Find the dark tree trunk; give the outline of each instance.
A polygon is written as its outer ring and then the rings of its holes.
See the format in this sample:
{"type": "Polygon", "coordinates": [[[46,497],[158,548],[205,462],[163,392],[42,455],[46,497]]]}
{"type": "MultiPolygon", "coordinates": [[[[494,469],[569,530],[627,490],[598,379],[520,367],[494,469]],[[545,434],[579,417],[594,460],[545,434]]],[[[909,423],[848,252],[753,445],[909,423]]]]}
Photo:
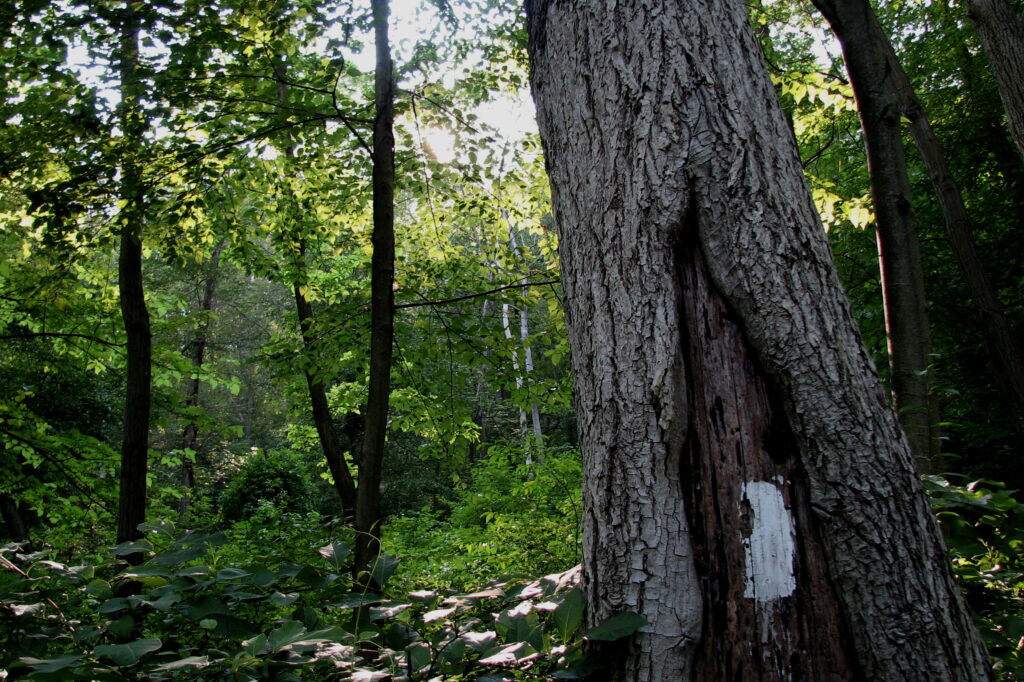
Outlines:
{"type": "MultiPolygon", "coordinates": [[[[324,383],[316,377],[316,368],[304,370],[311,404],[312,415],[324,455],[342,506],[342,515],[354,515],[357,498],[356,486],[351,474],[345,453],[332,420],[324,383]]],[[[297,281],[294,286],[296,306],[304,350],[315,357],[314,341],[310,332],[313,316],[310,304],[302,293],[301,284],[297,281]]],[[[304,240],[301,240],[297,264],[300,269],[305,270],[304,240]]]]}
{"type": "Polygon", "coordinates": [[[993,358],[997,384],[1002,386],[1014,409],[1018,425],[1024,426],[1024,354],[1019,337],[1010,323],[977,251],[971,220],[966,208],[958,185],[947,163],[944,152],[932,128],[928,117],[880,24],[873,20],[872,29],[876,32],[878,44],[885,49],[891,74],[891,80],[904,116],[908,121],[910,131],[934,187],[943,215],[950,247],[971,297],[972,308],[980,322],[993,358]]]}
{"type": "Polygon", "coordinates": [[[968,14],[974,25],[996,79],[1007,116],[1009,129],[1020,153],[1024,158],[1024,14],[1015,8],[1009,0],[967,0],[968,14]]]}
{"type": "Polygon", "coordinates": [[[369,568],[378,554],[381,515],[380,490],[382,466],[387,430],[393,345],[394,281],[394,78],[388,34],[389,0],[371,0],[376,43],[375,118],[373,140],[373,216],[371,280],[371,333],[369,390],[364,426],[364,438],[359,470],[356,516],[356,570],[364,570],[369,568]]]}
{"type": "Polygon", "coordinates": [[[875,212],[894,405],[922,471],[930,471],[940,445],[936,402],[931,392],[930,366],[931,344],[921,258],[901,130],[901,108],[896,95],[897,87],[880,27],[869,4],[858,0],[812,0],[839,38],[862,122],[875,212]]]}
{"type": "MultiPolygon", "coordinates": [[[[122,129],[121,172],[121,198],[124,203],[120,216],[120,248],[118,266],[120,306],[127,340],[126,396],[117,523],[117,543],[126,542],[142,537],[136,526],[145,521],[147,464],[151,390],[151,336],[149,316],[144,295],[142,269],[142,238],[145,198],[139,154],[144,142],[143,135],[146,123],[140,104],[141,91],[139,48],[140,17],[127,4],[121,14],[118,66],[121,86],[120,123],[122,129]]],[[[125,558],[132,564],[142,563],[142,554],[131,554],[125,558]]]]}
{"type": "MultiPolygon", "coordinates": [[[[19,543],[30,543],[30,538],[28,528],[21,514],[17,503],[9,493],[0,493],[0,515],[7,530],[7,537],[13,541],[19,543]]],[[[27,552],[31,548],[26,548],[27,552]]]]}
{"type": "MultiPolygon", "coordinates": [[[[217,270],[220,254],[225,242],[221,241],[216,246],[207,266],[202,299],[200,303],[200,322],[189,348],[190,363],[194,374],[187,383],[185,406],[194,411],[199,405],[201,383],[198,374],[203,365],[215,295],[218,277],[217,270]]],[[[183,430],[182,439],[183,456],[181,470],[182,496],[179,502],[179,521],[184,522],[187,517],[195,484],[195,473],[194,458],[199,446],[199,430],[197,422],[191,418],[183,430]]]]}
{"type": "MultiPolygon", "coordinates": [[[[311,406],[312,416],[324,456],[340,501],[342,516],[355,516],[357,492],[345,454],[332,420],[325,384],[318,376],[316,345],[311,329],[314,321],[312,307],[302,291],[307,280],[306,237],[301,233],[297,237],[297,248],[293,262],[295,273],[293,288],[298,321],[304,350],[309,356],[313,364],[304,370],[311,406]]],[[[285,102],[287,98],[286,67],[282,59],[278,59],[275,69],[275,74],[279,80],[278,101],[285,102]]],[[[289,140],[285,150],[286,157],[290,160],[295,159],[294,148],[290,133],[286,133],[289,140]]]]}
{"type": "Polygon", "coordinates": [[[584,462],[584,585],[590,625],[627,609],[643,615],[649,624],[613,659],[605,677],[620,680],[983,680],[991,677],[987,657],[950,572],[947,556],[900,426],[888,405],[839,283],[792,139],[740,0],[570,2],[566,0],[535,0],[527,5],[532,82],[553,193],[584,462]]]}

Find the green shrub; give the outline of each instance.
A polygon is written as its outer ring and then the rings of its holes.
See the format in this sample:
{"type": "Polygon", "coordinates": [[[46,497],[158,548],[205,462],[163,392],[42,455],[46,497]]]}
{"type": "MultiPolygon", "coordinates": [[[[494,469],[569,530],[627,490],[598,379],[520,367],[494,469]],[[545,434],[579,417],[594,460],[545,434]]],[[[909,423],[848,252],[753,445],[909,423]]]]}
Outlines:
{"type": "Polygon", "coordinates": [[[312,511],[314,507],[312,476],[300,455],[288,450],[277,450],[253,455],[247,458],[236,476],[230,483],[221,500],[221,513],[225,521],[234,521],[247,518],[254,514],[262,503],[269,503],[279,510],[301,514],[312,511]]]}

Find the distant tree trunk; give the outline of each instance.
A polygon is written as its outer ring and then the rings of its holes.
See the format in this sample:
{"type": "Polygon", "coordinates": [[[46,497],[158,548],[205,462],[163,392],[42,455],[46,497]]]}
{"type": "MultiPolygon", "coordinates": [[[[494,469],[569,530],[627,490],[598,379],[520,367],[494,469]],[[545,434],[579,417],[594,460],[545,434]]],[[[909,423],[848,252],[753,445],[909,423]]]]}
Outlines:
{"type": "MultiPolygon", "coordinates": [[[[505,338],[511,345],[514,337],[512,331],[509,311],[512,306],[507,302],[502,304],[501,310],[502,322],[505,338]]],[[[512,355],[511,359],[515,378],[515,382],[517,390],[522,390],[524,383],[524,377],[520,366],[518,350],[514,345],[511,350],[512,355]]],[[[525,439],[527,434],[527,418],[525,409],[520,404],[518,407],[520,436],[525,439]]],[[[529,453],[527,453],[527,465],[532,463],[531,458],[529,453]]]]}
{"type": "MultiPolygon", "coordinates": [[[[341,504],[342,516],[355,516],[357,493],[354,480],[349,469],[346,457],[332,419],[325,384],[318,376],[316,345],[311,331],[314,319],[311,305],[303,292],[303,286],[307,283],[306,236],[300,233],[297,237],[297,247],[293,262],[295,273],[293,288],[299,326],[304,350],[314,362],[313,367],[307,366],[304,372],[311,405],[312,417],[326,462],[341,504]]],[[[287,70],[283,60],[279,58],[275,66],[275,76],[279,79],[278,92],[278,101],[284,103],[287,98],[287,70]]],[[[290,161],[295,159],[294,147],[290,133],[285,133],[289,140],[284,154],[290,161]]]]}
{"type": "Polygon", "coordinates": [[[380,549],[379,537],[381,516],[380,489],[382,466],[387,430],[393,345],[394,297],[393,293],[394,271],[394,77],[388,33],[389,0],[371,0],[376,47],[375,114],[373,141],[373,217],[371,279],[371,337],[369,387],[362,454],[359,465],[356,517],[356,571],[370,568],[380,549]]]}
{"type": "Polygon", "coordinates": [[[606,680],[786,680],[973,681],[991,679],[987,656],[951,574],[941,536],[917,476],[910,450],[882,390],[843,294],[794,144],[740,0],[613,0],[603,3],[533,0],[527,6],[531,77],[553,193],[584,462],[584,587],[589,625],[622,611],[635,611],[649,622],[629,643],[609,651],[606,680]]]}
{"type": "MultiPolygon", "coordinates": [[[[217,244],[207,265],[202,299],[200,305],[200,321],[189,349],[190,359],[193,375],[187,384],[185,406],[193,410],[198,408],[201,384],[199,373],[203,365],[209,330],[218,276],[217,268],[220,254],[224,244],[223,240],[217,244]]],[[[183,494],[179,502],[179,521],[184,522],[187,517],[195,484],[195,474],[194,457],[198,449],[199,437],[198,425],[194,419],[190,418],[183,431],[182,440],[183,457],[181,471],[183,494]]]]}
{"type": "Polygon", "coordinates": [[[1024,158],[1024,15],[1007,0],[967,0],[968,15],[974,25],[996,79],[1007,116],[1009,129],[1019,151],[1024,158]]]}
{"type": "MultiPolygon", "coordinates": [[[[345,453],[333,423],[324,383],[317,376],[317,371],[315,367],[304,370],[312,411],[312,416],[326,461],[342,506],[342,515],[354,515],[357,502],[357,493],[355,483],[351,474],[345,453]]],[[[305,351],[315,357],[314,341],[310,331],[313,320],[312,308],[302,291],[302,285],[298,279],[294,284],[295,301],[303,344],[305,351]]],[[[300,269],[305,270],[305,240],[301,239],[296,264],[300,269]]]]}
{"type": "Polygon", "coordinates": [[[931,343],[921,258],[901,130],[901,108],[896,95],[898,89],[889,62],[887,45],[870,5],[862,0],[812,0],[839,38],[862,122],[875,212],[894,403],[900,420],[922,471],[930,471],[940,446],[937,406],[931,391],[930,363],[931,343]]]}
{"type": "Polygon", "coordinates": [[[7,530],[7,537],[14,542],[21,543],[30,543],[30,537],[27,525],[26,525],[16,502],[8,492],[0,493],[0,515],[7,530]]]}
{"type": "Polygon", "coordinates": [[[885,46],[893,85],[904,116],[909,122],[909,129],[930,177],[942,210],[950,247],[972,299],[972,307],[981,323],[987,345],[991,348],[997,384],[1002,385],[1015,409],[1018,424],[1024,427],[1024,354],[1019,337],[1012,327],[977,251],[971,220],[964,203],[960,189],[947,163],[944,152],[932,128],[927,115],[878,20],[871,22],[879,43],[885,46]]]}
{"type": "MultiPolygon", "coordinates": [[[[121,94],[120,121],[122,132],[120,197],[124,203],[120,216],[120,248],[118,264],[120,306],[127,339],[126,397],[122,447],[119,500],[117,522],[117,542],[122,543],[142,537],[136,526],[145,521],[149,423],[151,395],[151,363],[152,345],[149,315],[144,297],[142,267],[142,239],[145,197],[139,155],[144,144],[143,135],[146,123],[140,102],[143,87],[140,79],[139,36],[141,19],[127,2],[121,13],[119,50],[117,55],[121,94]]],[[[127,555],[126,560],[133,565],[143,562],[142,553],[127,555]]]]}
{"type": "MultiPolygon", "coordinates": [[[[522,304],[519,308],[520,324],[520,341],[523,348],[524,368],[524,379],[527,386],[531,382],[534,369],[532,350],[529,341],[528,308],[522,304]]],[[[539,405],[531,399],[530,408],[533,437],[539,441],[543,435],[540,420],[539,405]]],[[[509,245],[513,250],[517,250],[519,245],[513,227],[509,223],[509,245]]],[[[524,275],[521,279],[523,286],[521,291],[524,296],[528,295],[528,277],[524,275]]],[[[506,222],[509,222],[506,214],[506,222]]],[[[526,430],[524,425],[524,435],[526,430]]]]}

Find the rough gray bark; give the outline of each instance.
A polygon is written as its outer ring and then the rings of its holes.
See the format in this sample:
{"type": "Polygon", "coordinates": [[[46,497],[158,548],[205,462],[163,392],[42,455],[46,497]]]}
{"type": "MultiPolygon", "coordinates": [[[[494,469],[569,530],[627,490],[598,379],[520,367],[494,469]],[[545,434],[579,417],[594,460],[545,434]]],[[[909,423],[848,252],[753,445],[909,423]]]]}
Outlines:
{"type": "Polygon", "coordinates": [[[844,297],[802,171],[797,152],[739,0],[571,2],[567,0],[534,0],[527,5],[531,75],[557,219],[584,461],[584,584],[590,624],[624,609],[642,614],[650,623],[611,664],[612,680],[774,680],[791,679],[982,680],[990,677],[986,655],[950,573],[947,557],[905,439],[882,391],[844,297]]]}
{"type": "Polygon", "coordinates": [[[924,281],[912,196],[903,147],[900,107],[894,73],[890,67],[887,43],[869,4],[860,0],[812,0],[839,38],[862,124],[864,134],[875,213],[894,406],[922,471],[929,472],[940,445],[936,402],[931,394],[930,363],[931,347],[924,281]]]}
{"type": "Polygon", "coordinates": [[[1008,0],[967,0],[968,15],[974,25],[996,79],[1007,116],[1009,129],[1019,151],[1024,158],[1024,15],[1008,0]]]}
{"type": "Polygon", "coordinates": [[[362,455],[360,460],[355,524],[356,536],[355,566],[357,570],[367,569],[378,555],[381,514],[380,503],[380,486],[388,417],[393,346],[394,283],[394,137],[393,130],[395,85],[388,30],[389,0],[371,0],[376,49],[375,104],[375,118],[373,138],[373,217],[371,279],[371,337],[369,391],[365,417],[362,455]]]}
{"type": "Polygon", "coordinates": [[[876,33],[878,42],[885,49],[893,86],[904,117],[909,123],[909,129],[934,187],[943,216],[950,247],[971,297],[972,308],[980,322],[993,359],[996,383],[1002,386],[1015,410],[1017,421],[1024,424],[1024,353],[1019,336],[1013,328],[977,250],[971,219],[966,209],[960,189],[947,163],[944,152],[932,128],[927,115],[880,24],[874,20],[872,28],[876,33]]]}
{"type": "MultiPolygon", "coordinates": [[[[151,365],[152,343],[149,316],[144,297],[142,269],[142,231],[144,219],[144,192],[141,166],[137,157],[143,144],[143,134],[146,124],[140,104],[142,92],[139,51],[140,18],[128,2],[120,13],[118,64],[121,96],[120,123],[122,134],[120,197],[124,203],[120,217],[120,246],[118,264],[118,283],[121,313],[126,334],[126,387],[117,524],[117,543],[127,542],[142,536],[136,527],[145,520],[148,456],[148,444],[151,391],[151,365]]],[[[133,565],[143,562],[142,553],[126,555],[126,560],[133,565]]]]}

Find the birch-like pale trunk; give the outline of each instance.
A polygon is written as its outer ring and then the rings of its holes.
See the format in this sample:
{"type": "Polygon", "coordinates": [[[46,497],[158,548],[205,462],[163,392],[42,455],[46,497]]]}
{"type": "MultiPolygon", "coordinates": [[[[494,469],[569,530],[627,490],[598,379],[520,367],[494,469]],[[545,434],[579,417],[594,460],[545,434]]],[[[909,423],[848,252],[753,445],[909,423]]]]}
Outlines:
{"type": "Polygon", "coordinates": [[[531,77],[552,188],[584,461],[584,584],[590,625],[624,610],[642,614],[649,624],[627,644],[607,653],[608,680],[985,680],[991,677],[986,653],[951,574],[941,536],[919,481],[908,445],[876,375],[839,282],[792,138],[740,0],[609,0],[602,3],[536,0],[527,4],[531,77]]]}

